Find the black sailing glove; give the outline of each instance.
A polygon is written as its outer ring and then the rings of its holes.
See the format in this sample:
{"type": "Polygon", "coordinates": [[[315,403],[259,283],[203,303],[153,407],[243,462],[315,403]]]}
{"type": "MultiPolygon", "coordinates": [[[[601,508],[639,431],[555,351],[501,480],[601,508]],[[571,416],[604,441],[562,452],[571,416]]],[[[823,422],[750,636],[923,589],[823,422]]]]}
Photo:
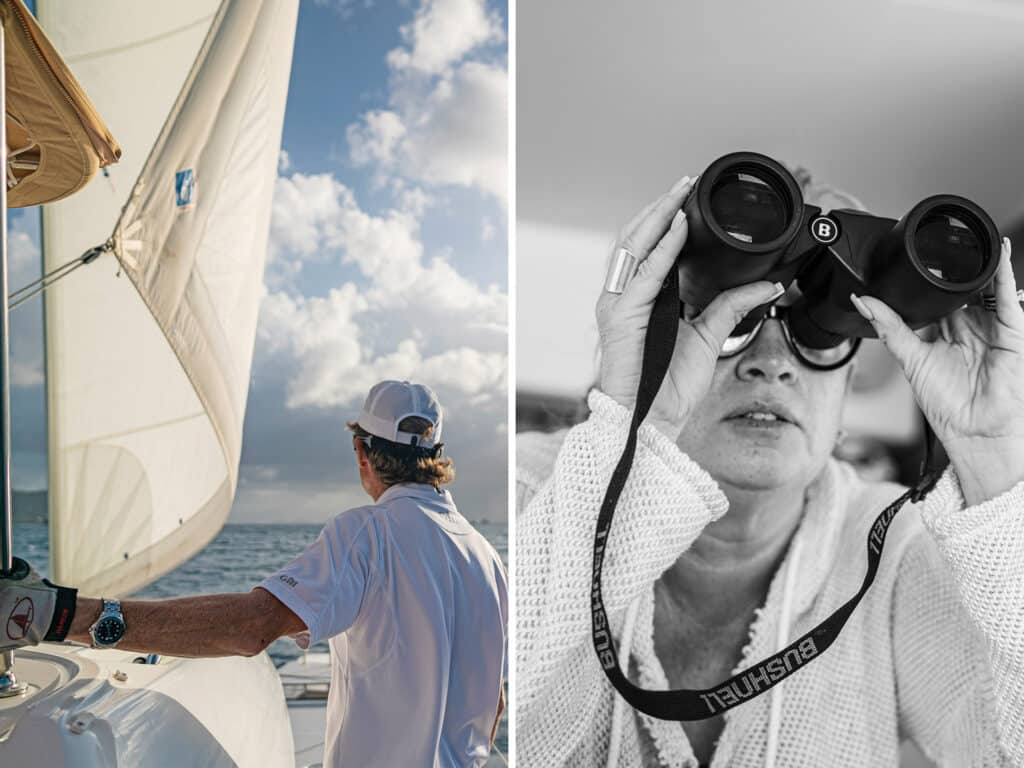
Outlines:
{"type": "Polygon", "coordinates": [[[0,650],[7,650],[26,645],[35,645],[42,641],[63,641],[69,631],[75,612],[77,590],[55,585],[45,579],[24,560],[14,557],[11,571],[0,571],[0,623],[0,650]]]}

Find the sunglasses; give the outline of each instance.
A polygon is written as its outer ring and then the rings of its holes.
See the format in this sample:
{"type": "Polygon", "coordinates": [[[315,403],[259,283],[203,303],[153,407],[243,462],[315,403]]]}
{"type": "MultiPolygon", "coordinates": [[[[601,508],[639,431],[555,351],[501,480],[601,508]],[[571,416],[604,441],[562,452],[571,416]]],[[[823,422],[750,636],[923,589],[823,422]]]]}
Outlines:
{"type": "Polygon", "coordinates": [[[851,361],[860,345],[861,338],[844,338],[838,345],[823,349],[812,348],[796,340],[791,332],[788,320],[789,307],[782,307],[773,304],[764,315],[750,331],[728,336],[719,354],[719,358],[729,358],[741,353],[751,345],[768,319],[774,319],[780,322],[787,345],[797,359],[808,368],[824,371],[838,369],[851,361]]]}

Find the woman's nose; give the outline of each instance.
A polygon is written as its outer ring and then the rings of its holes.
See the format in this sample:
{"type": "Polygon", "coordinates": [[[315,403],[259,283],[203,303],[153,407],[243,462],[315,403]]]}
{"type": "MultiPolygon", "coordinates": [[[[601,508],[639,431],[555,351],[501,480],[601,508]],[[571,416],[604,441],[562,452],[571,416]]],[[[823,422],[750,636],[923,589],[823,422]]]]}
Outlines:
{"type": "Polygon", "coordinates": [[[780,321],[770,319],[766,320],[757,337],[749,347],[741,353],[736,370],[737,377],[745,381],[779,381],[785,383],[791,383],[796,380],[799,365],[786,342],[780,321]]]}

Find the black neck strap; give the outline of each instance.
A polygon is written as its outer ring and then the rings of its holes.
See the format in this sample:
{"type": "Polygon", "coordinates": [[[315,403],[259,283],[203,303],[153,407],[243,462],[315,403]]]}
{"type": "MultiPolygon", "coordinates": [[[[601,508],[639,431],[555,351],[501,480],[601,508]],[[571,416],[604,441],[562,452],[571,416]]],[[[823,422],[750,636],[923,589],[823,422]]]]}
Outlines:
{"type": "Polygon", "coordinates": [[[591,600],[593,644],[602,668],[612,684],[628,703],[636,709],[656,718],[681,721],[701,720],[718,715],[764,692],[788,677],[819,656],[835,641],[846,622],[872,583],[877,572],[887,531],[896,514],[908,500],[919,501],[935,484],[939,474],[929,471],[934,437],[928,429],[925,459],[918,483],[883,510],[872,525],[867,538],[867,572],[858,592],[817,626],[771,656],[708,689],[654,691],[640,688],[629,681],[621,668],[602,596],[601,573],[616,504],[625,486],[635,454],[639,427],[649,411],[668,369],[674,349],[678,330],[678,271],[672,268],[656,300],[645,337],[642,369],[636,402],[625,448],[612,476],[600,510],[595,533],[591,600]]]}

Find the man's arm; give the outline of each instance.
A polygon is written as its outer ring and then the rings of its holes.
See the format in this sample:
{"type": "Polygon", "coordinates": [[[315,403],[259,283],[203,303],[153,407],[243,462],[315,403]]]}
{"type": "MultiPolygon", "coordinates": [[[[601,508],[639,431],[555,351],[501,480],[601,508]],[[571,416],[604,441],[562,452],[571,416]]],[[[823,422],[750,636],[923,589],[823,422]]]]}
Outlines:
{"type": "MultiPolygon", "coordinates": [[[[249,592],[153,600],[128,600],[121,603],[126,629],[124,636],[117,647],[128,650],[182,657],[214,657],[234,655],[253,656],[259,654],[277,638],[305,631],[306,627],[302,620],[273,595],[260,587],[249,592]]],[[[102,612],[102,603],[99,599],[78,597],[73,621],[67,639],[85,643],[92,642],[88,630],[102,612]]]]}

